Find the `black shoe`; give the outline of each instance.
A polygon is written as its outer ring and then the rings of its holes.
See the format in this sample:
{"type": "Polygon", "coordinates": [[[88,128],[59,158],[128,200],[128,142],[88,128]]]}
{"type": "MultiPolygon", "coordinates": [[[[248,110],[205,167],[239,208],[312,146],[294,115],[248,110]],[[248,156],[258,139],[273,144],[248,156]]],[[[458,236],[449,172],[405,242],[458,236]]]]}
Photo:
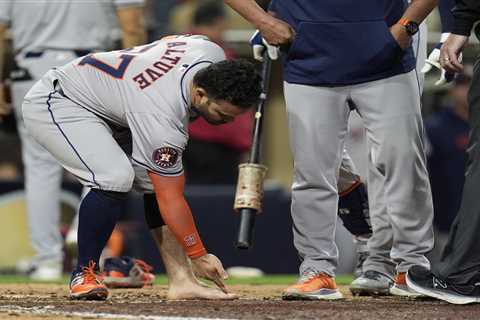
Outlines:
{"type": "Polygon", "coordinates": [[[407,272],[406,280],[408,287],[426,296],[428,296],[443,300],[453,304],[459,304],[480,303],[480,283],[473,285],[457,285],[449,283],[437,277],[429,270],[420,266],[414,266],[407,272]]]}

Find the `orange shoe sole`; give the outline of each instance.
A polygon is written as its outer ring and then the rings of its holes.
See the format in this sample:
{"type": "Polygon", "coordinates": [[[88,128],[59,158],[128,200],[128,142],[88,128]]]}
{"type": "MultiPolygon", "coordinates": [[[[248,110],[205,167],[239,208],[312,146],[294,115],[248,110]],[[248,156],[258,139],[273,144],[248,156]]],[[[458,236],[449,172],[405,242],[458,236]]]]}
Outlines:
{"type": "Polygon", "coordinates": [[[296,292],[297,293],[291,292],[286,292],[282,294],[282,300],[336,300],[343,299],[342,293],[337,289],[329,289],[323,288],[315,292],[302,292],[304,293],[296,292]]]}
{"type": "Polygon", "coordinates": [[[77,293],[78,294],[72,293],[70,293],[70,299],[75,300],[105,300],[107,299],[109,294],[107,289],[105,288],[95,288],[87,292],[77,293]]]}

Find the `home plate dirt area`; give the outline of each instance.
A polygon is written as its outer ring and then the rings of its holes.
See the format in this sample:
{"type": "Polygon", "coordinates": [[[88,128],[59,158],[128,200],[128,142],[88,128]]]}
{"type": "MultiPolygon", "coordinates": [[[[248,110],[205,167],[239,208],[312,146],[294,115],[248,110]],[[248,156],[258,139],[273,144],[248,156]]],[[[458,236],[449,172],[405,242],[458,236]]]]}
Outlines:
{"type": "Polygon", "coordinates": [[[67,298],[67,285],[31,283],[33,284],[2,284],[0,290],[0,319],[148,319],[152,320],[209,319],[333,319],[337,320],[350,319],[368,320],[374,319],[388,320],[393,319],[480,319],[480,305],[457,306],[429,299],[410,300],[396,297],[351,297],[347,286],[340,286],[346,298],[339,301],[282,301],[279,297],[284,285],[229,285],[231,290],[240,294],[241,298],[235,301],[165,301],[166,285],[156,285],[150,288],[138,289],[112,290],[110,298],[104,302],[71,301],[67,298]]]}

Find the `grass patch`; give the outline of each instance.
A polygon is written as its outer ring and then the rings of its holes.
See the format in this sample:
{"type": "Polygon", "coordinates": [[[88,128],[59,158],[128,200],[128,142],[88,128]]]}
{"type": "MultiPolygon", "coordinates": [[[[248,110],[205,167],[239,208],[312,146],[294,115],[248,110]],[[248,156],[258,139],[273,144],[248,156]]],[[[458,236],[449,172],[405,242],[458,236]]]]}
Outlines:
{"type": "MultiPolygon", "coordinates": [[[[234,285],[238,284],[243,285],[287,285],[295,283],[299,279],[297,275],[289,275],[267,275],[259,277],[249,278],[231,278],[225,282],[229,285],[234,285]]],[[[0,284],[19,284],[40,283],[30,280],[28,276],[16,275],[0,275],[0,284]]],[[[341,275],[336,277],[336,281],[338,285],[348,285],[354,279],[349,275],[341,275]]],[[[156,277],[155,284],[160,285],[166,285],[168,282],[166,275],[162,274],[158,274],[156,277]]],[[[42,283],[63,284],[68,284],[70,277],[69,275],[65,275],[60,281],[48,282],[40,282],[42,283]]]]}
{"type": "Polygon", "coordinates": [[[21,284],[38,283],[42,283],[61,284],[68,283],[69,279],[69,276],[63,276],[61,280],[57,281],[42,282],[32,281],[28,276],[22,275],[0,275],[0,284],[21,284]]]}

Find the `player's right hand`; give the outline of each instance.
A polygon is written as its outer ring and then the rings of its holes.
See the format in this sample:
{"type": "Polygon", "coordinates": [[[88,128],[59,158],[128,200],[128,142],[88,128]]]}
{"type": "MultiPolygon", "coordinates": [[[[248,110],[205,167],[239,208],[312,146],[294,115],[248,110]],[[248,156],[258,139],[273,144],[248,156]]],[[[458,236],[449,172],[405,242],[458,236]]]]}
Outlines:
{"type": "Polygon", "coordinates": [[[266,19],[261,23],[257,25],[258,29],[267,43],[274,46],[282,46],[287,45],[292,42],[295,36],[295,32],[293,28],[287,23],[279,19],[275,18],[273,12],[269,12],[266,19]]]}
{"type": "Polygon", "coordinates": [[[207,254],[197,258],[191,260],[193,269],[196,276],[212,281],[220,288],[223,292],[228,293],[228,292],[224,283],[224,280],[228,279],[228,275],[226,271],[225,271],[221,262],[215,255],[211,254],[207,254]]]}
{"type": "Polygon", "coordinates": [[[268,55],[271,60],[277,60],[279,55],[279,47],[286,47],[292,43],[295,37],[295,31],[289,24],[279,19],[275,18],[273,12],[269,12],[268,17],[263,23],[257,24],[258,28],[251,38],[249,43],[252,45],[254,58],[259,61],[263,61],[263,55],[266,49],[268,55]]]}
{"type": "Polygon", "coordinates": [[[443,33],[442,36],[441,41],[437,44],[429,55],[425,62],[425,64],[421,71],[422,73],[426,73],[430,72],[433,68],[440,70],[440,78],[435,83],[436,86],[445,84],[451,82],[455,78],[455,74],[447,71],[441,66],[440,61],[440,49],[444,42],[448,37],[449,33],[443,33]]]}

